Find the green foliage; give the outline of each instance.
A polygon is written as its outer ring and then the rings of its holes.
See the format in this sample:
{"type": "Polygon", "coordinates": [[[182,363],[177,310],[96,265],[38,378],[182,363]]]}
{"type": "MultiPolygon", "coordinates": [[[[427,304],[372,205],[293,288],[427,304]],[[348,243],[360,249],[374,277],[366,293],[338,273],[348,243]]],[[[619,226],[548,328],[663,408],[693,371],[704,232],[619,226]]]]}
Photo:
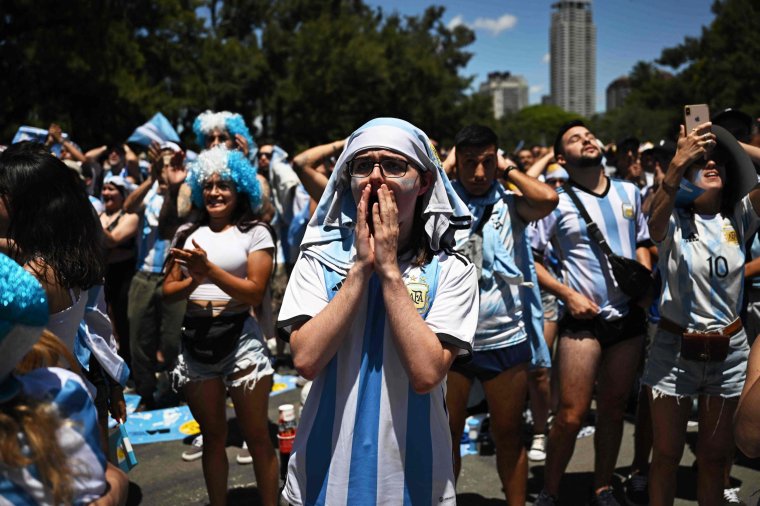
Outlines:
{"type": "Polygon", "coordinates": [[[14,0],[3,2],[4,15],[0,20],[0,97],[5,119],[1,133],[7,142],[21,123],[43,127],[58,121],[84,148],[128,137],[131,131],[159,110],[181,129],[183,140],[193,147],[190,127],[195,116],[205,109],[240,111],[250,125],[259,117],[262,127],[259,134],[273,137],[290,151],[345,136],[367,120],[377,116],[396,116],[408,119],[438,139],[451,139],[463,122],[488,115],[488,104],[480,98],[466,95],[470,80],[459,75],[471,56],[465,49],[474,41],[473,31],[461,26],[449,30],[442,21],[443,7],[430,7],[417,16],[404,17],[368,7],[362,0],[141,0],[99,0],[94,3],[14,0]]]}
{"type": "Polygon", "coordinates": [[[551,105],[534,105],[525,108],[518,112],[504,117],[497,123],[495,130],[499,136],[501,148],[509,152],[513,151],[519,141],[523,140],[526,146],[537,144],[548,146],[552,145],[555,134],[561,126],[568,122],[582,117],[574,113],[568,112],[557,106],[551,105]]]}

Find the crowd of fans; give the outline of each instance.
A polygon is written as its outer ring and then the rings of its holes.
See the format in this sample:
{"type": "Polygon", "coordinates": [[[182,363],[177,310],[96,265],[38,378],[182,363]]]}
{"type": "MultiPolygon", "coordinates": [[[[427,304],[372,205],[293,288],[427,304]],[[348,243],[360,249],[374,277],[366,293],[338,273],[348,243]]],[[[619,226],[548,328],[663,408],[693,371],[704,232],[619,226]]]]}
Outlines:
{"type": "Polygon", "coordinates": [[[677,139],[644,143],[632,137],[605,146],[580,120],[561,127],[554,144],[506,152],[493,130],[479,124],[462,127],[451,147],[438,147],[423,131],[403,120],[377,117],[344,138],[310,148],[292,158],[272,140],[254,139],[239,113],[205,111],[194,121],[196,147],[165,140],[139,148],[121,142],[84,151],[53,123],[44,143],[22,142],[6,146],[0,154],[0,497],[13,503],[124,504],[127,477],[107,461],[107,417],[126,420],[125,388],[141,396],[140,411],[187,403],[202,432],[182,459],[201,459],[210,504],[227,503],[226,398],[231,398],[246,446],[238,461],[253,463],[262,505],[278,505],[278,490],[289,504],[454,504],[461,463],[460,444],[475,383],[481,384],[498,475],[510,506],[527,503],[528,461],[545,461],[543,485],[533,504],[620,504],[612,482],[629,398],[636,398],[634,458],[623,491],[628,504],[672,504],[688,420],[697,420],[698,503],[739,504],[730,476],[736,445],[750,457],[760,457],[760,344],[750,350],[760,329],[760,190],[755,188],[760,157],[756,123],[743,112],[727,110],[708,122],[680,131],[677,139]],[[312,382],[282,488],[268,427],[267,406],[274,370],[290,360],[304,382],[312,382]],[[594,479],[589,498],[559,497],[561,481],[593,403],[596,413],[594,479]],[[522,440],[526,410],[532,415],[530,445],[522,440]]]}

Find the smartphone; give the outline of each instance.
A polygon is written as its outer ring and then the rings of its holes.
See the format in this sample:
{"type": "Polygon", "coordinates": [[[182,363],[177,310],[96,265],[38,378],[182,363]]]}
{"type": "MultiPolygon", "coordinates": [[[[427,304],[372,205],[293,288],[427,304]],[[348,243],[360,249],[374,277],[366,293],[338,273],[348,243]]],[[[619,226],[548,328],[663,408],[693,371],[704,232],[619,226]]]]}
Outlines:
{"type": "Polygon", "coordinates": [[[709,108],[707,104],[695,104],[693,105],[688,105],[684,106],[684,123],[687,134],[701,124],[710,121],[709,108]]]}

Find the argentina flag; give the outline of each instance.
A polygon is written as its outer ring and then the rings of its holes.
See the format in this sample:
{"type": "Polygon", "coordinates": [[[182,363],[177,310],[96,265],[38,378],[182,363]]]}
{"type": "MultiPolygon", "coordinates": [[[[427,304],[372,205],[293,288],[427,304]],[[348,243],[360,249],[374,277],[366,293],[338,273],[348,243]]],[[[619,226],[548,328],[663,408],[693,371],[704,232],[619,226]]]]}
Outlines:
{"type": "Polygon", "coordinates": [[[136,129],[127,140],[128,143],[133,143],[145,146],[149,146],[152,141],[160,143],[168,141],[176,142],[180,142],[179,136],[167,118],[162,113],[158,112],[147,122],[136,129]]]}

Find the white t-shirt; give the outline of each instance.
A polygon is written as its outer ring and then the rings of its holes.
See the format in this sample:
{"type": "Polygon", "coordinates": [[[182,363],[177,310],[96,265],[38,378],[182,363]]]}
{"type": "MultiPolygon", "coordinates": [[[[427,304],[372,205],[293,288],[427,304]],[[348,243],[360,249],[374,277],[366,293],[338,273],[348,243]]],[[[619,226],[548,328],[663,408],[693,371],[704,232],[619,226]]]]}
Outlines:
{"type": "MultiPolygon", "coordinates": [[[[200,227],[187,238],[183,247],[188,250],[193,248],[193,240],[206,251],[208,260],[227,272],[243,279],[247,278],[248,255],[252,252],[269,248],[274,248],[272,237],[267,228],[258,224],[246,232],[241,232],[237,226],[231,226],[221,232],[214,232],[207,226],[200,227]]],[[[204,300],[227,301],[232,298],[214,283],[204,280],[190,295],[189,300],[204,300]]],[[[178,233],[188,227],[186,225],[179,228],[178,233]]]]}
{"type": "Polygon", "coordinates": [[[667,232],[663,241],[657,244],[659,253],[658,265],[663,277],[660,305],[660,315],[689,330],[701,332],[720,330],[738,318],[741,309],[745,258],[745,242],[760,227],[760,220],[747,195],[735,207],[732,219],[721,215],[703,216],[675,208],[670,218],[667,232]]]}
{"type": "MultiPolygon", "coordinates": [[[[556,209],[543,219],[532,239],[534,249],[543,254],[550,241],[562,266],[562,278],[568,286],[596,303],[600,308],[600,316],[606,320],[616,320],[628,314],[629,297],[620,290],[613,276],[607,258],[595,240],[588,234],[586,224],[575,204],[561,187],[558,191],[559,203],[556,209]]],[[[649,243],[649,233],[641,207],[640,191],[633,183],[610,178],[608,188],[602,195],[597,195],[573,185],[573,190],[585,207],[591,219],[595,222],[614,253],[635,260],[637,246],[649,243]]]]}
{"type": "MultiPolygon", "coordinates": [[[[333,358],[314,381],[302,414],[288,469],[288,479],[282,495],[291,504],[367,505],[432,504],[455,504],[455,496],[451,440],[445,403],[445,381],[424,396],[414,393],[391,336],[379,283],[374,275],[352,318],[348,335],[333,358]]],[[[474,265],[457,257],[439,253],[434,261],[423,269],[401,263],[403,277],[415,305],[429,327],[444,342],[456,345],[466,353],[470,350],[477,321],[478,289],[474,265]]],[[[328,292],[337,293],[343,280],[310,256],[301,255],[292,272],[279,315],[279,326],[285,327],[308,320],[323,310],[329,301],[328,292]]]]}

